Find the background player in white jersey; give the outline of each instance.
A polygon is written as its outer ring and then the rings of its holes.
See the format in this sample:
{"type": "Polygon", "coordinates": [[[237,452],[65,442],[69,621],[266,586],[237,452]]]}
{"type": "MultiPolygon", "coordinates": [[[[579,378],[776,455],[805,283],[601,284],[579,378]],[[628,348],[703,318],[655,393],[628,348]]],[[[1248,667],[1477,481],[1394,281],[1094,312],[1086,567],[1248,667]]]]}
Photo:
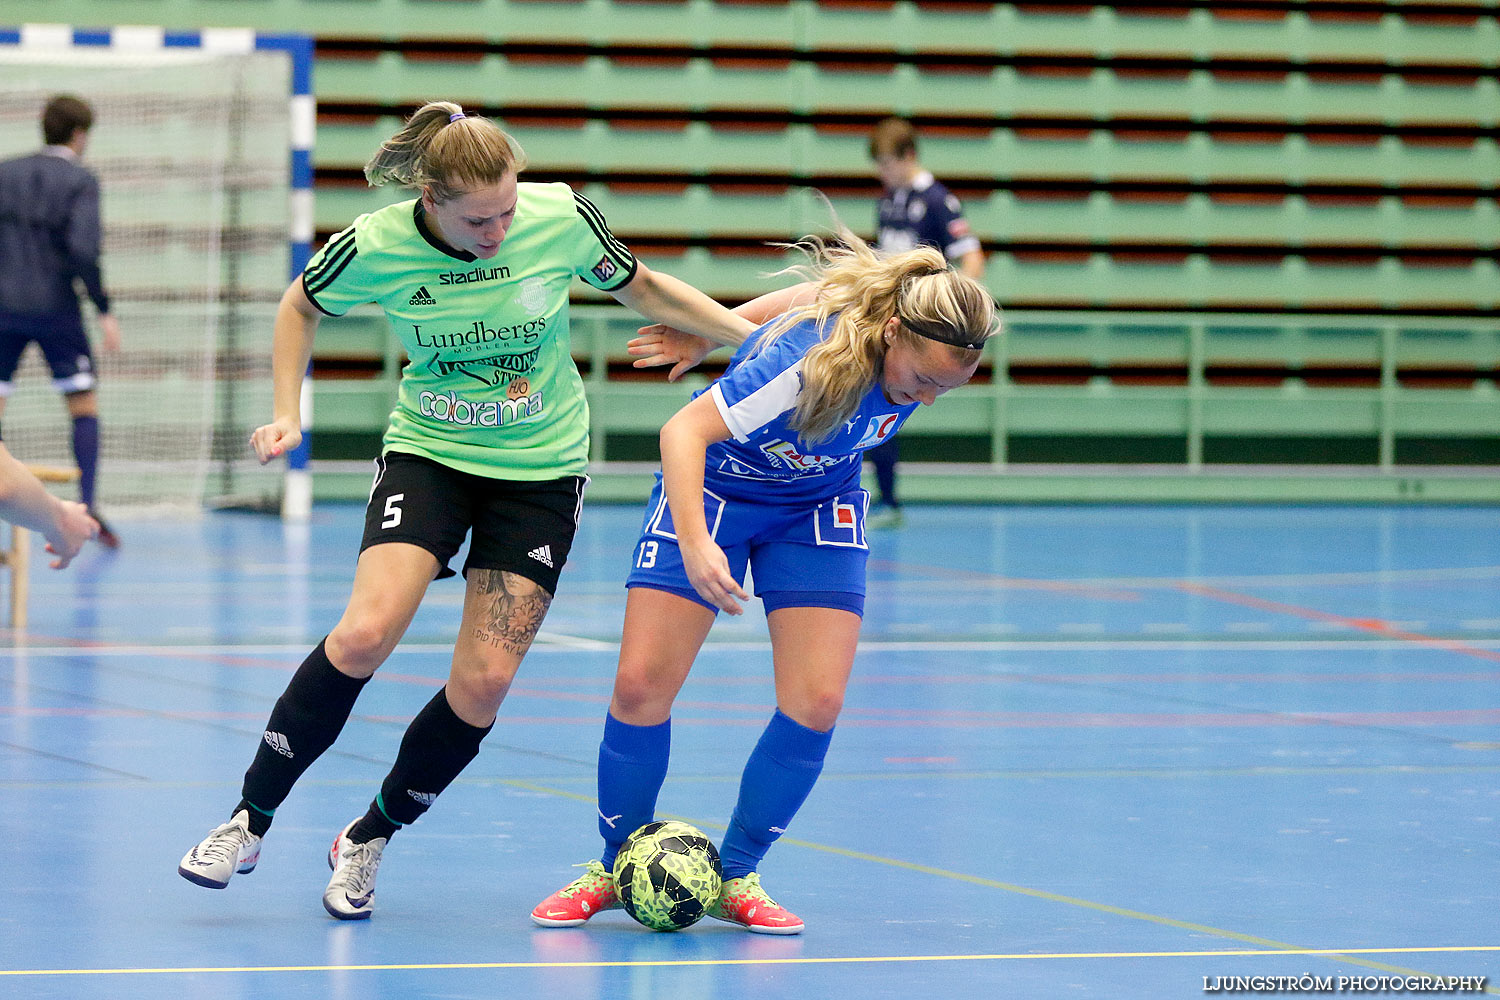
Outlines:
{"type": "Polygon", "coordinates": [[[777,709],[746,764],[732,820],[720,846],[725,888],[709,914],[759,933],[798,934],[804,923],[765,894],[756,868],[809,793],[821,769],[853,663],[862,616],[868,551],[863,531],[869,495],[858,486],[861,452],[892,437],[910,413],[973,377],[984,341],[997,329],[996,306],[981,285],[949,267],[941,252],[927,247],[883,257],[846,231],[843,249],[812,240],[814,282],[755,300],[740,309],[753,319],[793,306],[739,348],[724,375],[677,413],[661,431],[662,468],[633,557],[619,665],[598,759],[599,827],[606,849],[580,878],[536,906],[531,917],[545,927],[575,926],[618,904],[611,866],[624,839],[652,817],[667,769],[671,707],[719,610],[740,614],[747,564],[767,612],[773,651],[777,709]]]}
{"type": "Polygon", "coordinates": [[[754,326],[678,280],[646,268],[612,235],[597,208],[565,185],[517,182],[525,154],[498,126],[445,101],[420,108],[365,167],[371,184],[395,183],[420,189],[421,197],[362,216],[321,250],[283,296],[274,327],[274,421],[253,431],[252,446],[263,463],[299,445],[299,394],[319,319],[367,302],[380,303],[408,354],[372,492],[351,597],[340,621],[301,665],[273,710],[231,817],[181,859],[179,874],[200,885],[223,889],[233,874],[252,871],[272,816],[301,774],[338,736],[363,685],[400,641],[432,579],[454,575],[447,563],[472,530],[464,605],[448,683],[410,723],[393,767],[367,812],[338,833],[328,858],[334,873],[322,899],[329,914],[345,920],[370,916],[380,854],[396,829],[417,819],[475,755],[547,610],[577,527],[588,448],[588,408],[569,345],[568,294],[575,275],[651,319],[726,344],[740,343],[754,326]]]}
{"type": "MultiPolygon", "coordinates": [[[[879,121],[872,132],[868,150],[884,189],[877,206],[877,249],[892,254],[921,246],[935,247],[965,275],[980,281],[986,268],[982,248],[964,216],[959,199],[919,161],[917,132],[910,122],[894,116],[879,121]]],[[[893,439],[868,451],[866,457],[875,467],[878,494],[875,507],[867,523],[872,528],[899,527],[903,520],[897,480],[900,441],[893,439]]]]}

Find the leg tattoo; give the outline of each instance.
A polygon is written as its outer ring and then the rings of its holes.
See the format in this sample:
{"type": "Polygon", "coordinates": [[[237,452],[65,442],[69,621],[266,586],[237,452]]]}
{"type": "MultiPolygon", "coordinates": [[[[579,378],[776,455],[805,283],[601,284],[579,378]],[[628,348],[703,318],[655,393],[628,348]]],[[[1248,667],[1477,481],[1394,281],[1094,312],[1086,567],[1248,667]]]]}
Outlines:
{"type": "Polygon", "coordinates": [[[552,600],[552,595],[531,580],[509,571],[493,570],[475,570],[478,602],[475,638],[481,642],[498,647],[517,656],[523,655],[528,650],[538,631],[552,600]]]}

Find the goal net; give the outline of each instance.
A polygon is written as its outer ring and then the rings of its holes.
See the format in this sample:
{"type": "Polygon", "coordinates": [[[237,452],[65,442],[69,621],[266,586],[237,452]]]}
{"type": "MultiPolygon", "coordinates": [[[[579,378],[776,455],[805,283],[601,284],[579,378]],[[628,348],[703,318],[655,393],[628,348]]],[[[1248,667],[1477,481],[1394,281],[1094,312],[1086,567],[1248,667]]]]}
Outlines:
{"type": "MultiPolygon", "coordinates": [[[[283,488],[281,468],[259,466],[248,449],[248,432],[271,413],[270,357],[272,318],[289,272],[289,60],[278,52],[229,53],[187,48],[119,50],[101,46],[0,46],[0,158],[23,155],[41,147],[40,110],[50,96],[66,92],[90,102],[96,115],[84,161],[100,178],[104,228],[102,274],[123,334],[120,352],[105,353],[85,297],[98,380],[101,437],[97,500],[103,511],[183,513],[215,504],[275,508],[283,488]]],[[[4,442],[23,462],[72,466],[71,420],[35,345],[25,354],[3,413],[4,442]]]]}

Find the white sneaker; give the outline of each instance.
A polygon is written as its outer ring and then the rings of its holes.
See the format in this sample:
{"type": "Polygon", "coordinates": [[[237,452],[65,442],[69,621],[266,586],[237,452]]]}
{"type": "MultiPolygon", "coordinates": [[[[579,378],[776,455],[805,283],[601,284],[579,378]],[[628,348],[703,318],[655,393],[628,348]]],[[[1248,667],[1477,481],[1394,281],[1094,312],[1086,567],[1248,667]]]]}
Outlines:
{"type": "Polygon", "coordinates": [[[241,810],[227,823],[212,830],[207,837],[186,854],[181,861],[178,870],[182,877],[201,886],[217,889],[225,889],[233,873],[248,874],[256,868],[262,838],[249,833],[248,810],[241,810]]]}
{"type": "Polygon", "coordinates": [[[383,850],[387,843],[387,838],[379,838],[360,844],[349,841],[346,836],[356,821],[350,822],[335,839],[330,849],[328,860],[333,873],[323,897],[323,905],[332,916],[343,920],[366,919],[372,914],[375,881],[383,850]]]}

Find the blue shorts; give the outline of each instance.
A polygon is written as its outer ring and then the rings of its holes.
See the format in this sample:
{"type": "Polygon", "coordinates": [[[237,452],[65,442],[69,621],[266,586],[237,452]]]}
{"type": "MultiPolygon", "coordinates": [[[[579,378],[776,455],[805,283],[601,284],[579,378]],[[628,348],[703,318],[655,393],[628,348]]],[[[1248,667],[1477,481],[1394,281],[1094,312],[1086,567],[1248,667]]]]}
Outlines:
{"type": "MultiPolygon", "coordinates": [[[[868,554],[864,526],[870,495],[860,488],[815,505],[780,506],[768,500],[725,499],[706,487],[704,494],[705,514],[713,539],[725,552],[734,578],[743,585],[748,565],[755,591],[768,612],[787,607],[825,607],[846,610],[862,616],[868,554]]],[[[698,595],[686,577],[674,527],[658,473],[625,586],[644,586],[673,593],[713,610],[718,608],[698,595]]]]}
{"type": "Polygon", "coordinates": [[[70,394],[93,389],[97,382],[89,343],[80,312],[74,311],[36,316],[0,315],[0,396],[8,395],[11,382],[24,349],[33,341],[38,344],[51,371],[54,388],[61,393],[70,394]]]}

